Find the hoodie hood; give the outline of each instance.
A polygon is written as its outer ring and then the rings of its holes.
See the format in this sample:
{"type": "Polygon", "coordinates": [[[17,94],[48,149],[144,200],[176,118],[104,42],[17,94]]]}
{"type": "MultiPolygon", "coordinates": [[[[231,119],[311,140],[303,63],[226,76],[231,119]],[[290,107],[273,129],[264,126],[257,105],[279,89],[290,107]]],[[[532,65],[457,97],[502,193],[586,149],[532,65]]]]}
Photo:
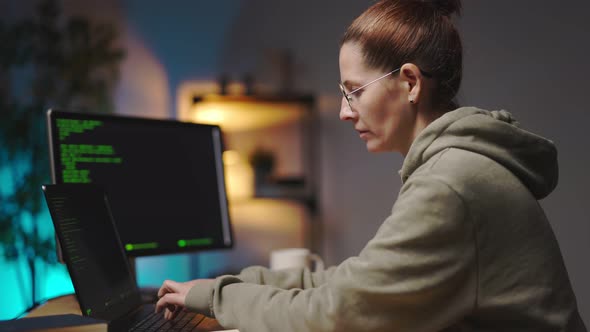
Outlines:
{"type": "Polygon", "coordinates": [[[463,107],[453,111],[449,112],[434,121],[423,130],[414,141],[404,161],[400,174],[403,182],[419,167],[439,152],[448,148],[454,148],[466,150],[486,156],[502,165],[512,172],[531,192],[538,199],[544,198],[556,187],[558,180],[558,173],[557,152],[553,142],[520,128],[518,122],[507,111],[488,111],[472,107],[463,107]]]}

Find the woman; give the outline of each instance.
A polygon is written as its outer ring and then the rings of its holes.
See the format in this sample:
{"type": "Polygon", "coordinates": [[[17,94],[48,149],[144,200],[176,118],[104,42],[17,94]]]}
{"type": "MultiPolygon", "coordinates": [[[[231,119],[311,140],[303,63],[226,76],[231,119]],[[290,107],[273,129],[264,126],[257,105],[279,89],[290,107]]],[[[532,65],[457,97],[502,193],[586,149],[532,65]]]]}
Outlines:
{"type": "Polygon", "coordinates": [[[261,267],[248,268],[238,275],[180,283],[166,281],[159,292],[158,310],[166,309],[168,319],[183,307],[215,317],[223,326],[251,331],[585,331],[556,240],[538,201],[555,189],[558,173],[555,147],[550,141],[522,129],[507,111],[484,111],[470,107],[458,108],[453,99],[460,87],[463,48],[450,16],[460,11],[460,1],[383,0],[372,6],[354,21],[345,33],[340,50],[341,89],[343,94],[340,119],[351,122],[370,152],[398,152],[406,156],[400,173],[403,185],[389,216],[359,255],[325,271],[312,273],[308,270],[270,271],[261,267]]]}

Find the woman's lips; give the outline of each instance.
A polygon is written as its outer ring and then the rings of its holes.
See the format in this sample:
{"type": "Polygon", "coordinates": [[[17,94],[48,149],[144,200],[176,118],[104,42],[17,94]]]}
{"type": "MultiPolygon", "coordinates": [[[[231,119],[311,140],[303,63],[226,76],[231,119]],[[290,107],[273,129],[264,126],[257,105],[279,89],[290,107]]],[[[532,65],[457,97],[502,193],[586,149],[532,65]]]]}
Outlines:
{"type": "Polygon", "coordinates": [[[365,139],[369,137],[368,136],[370,132],[365,130],[357,130],[357,132],[358,132],[361,139],[365,139]]]}

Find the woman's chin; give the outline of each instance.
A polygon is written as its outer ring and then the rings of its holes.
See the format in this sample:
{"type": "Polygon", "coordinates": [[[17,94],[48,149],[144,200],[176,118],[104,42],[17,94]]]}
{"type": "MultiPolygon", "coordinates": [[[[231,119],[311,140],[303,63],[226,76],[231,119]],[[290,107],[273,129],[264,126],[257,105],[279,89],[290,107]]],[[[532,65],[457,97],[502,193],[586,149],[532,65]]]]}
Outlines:
{"type": "Polygon", "coordinates": [[[398,151],[389,145],[379,141],[373,140],[367,140],[366,143],[367,152],[374,153],[394,152],[398,151]]]}
{"type": "Polygon", "coordinates": [[[375,144],[376,142],[367,141],[366,143],[366,147],[368,152],[375,153],[384,152],[385,150],[381,148],[379,144],[375,144]]]}

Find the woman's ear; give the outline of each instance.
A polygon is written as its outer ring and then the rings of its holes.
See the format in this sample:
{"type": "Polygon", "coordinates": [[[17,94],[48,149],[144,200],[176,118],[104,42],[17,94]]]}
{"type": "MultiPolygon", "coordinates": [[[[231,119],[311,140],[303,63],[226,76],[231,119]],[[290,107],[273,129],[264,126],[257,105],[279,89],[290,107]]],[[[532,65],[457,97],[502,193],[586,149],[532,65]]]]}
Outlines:
{"type": "Polygon", "coordinates": [[[420,100],[423,86],[423,77],[421,73],[419,68],[415,65],[411,63],[405,63],[400,69],[400,73],[399,77],[402,82],[407,88],[408,102],[413,104],[417,104],[420,100]]]}

